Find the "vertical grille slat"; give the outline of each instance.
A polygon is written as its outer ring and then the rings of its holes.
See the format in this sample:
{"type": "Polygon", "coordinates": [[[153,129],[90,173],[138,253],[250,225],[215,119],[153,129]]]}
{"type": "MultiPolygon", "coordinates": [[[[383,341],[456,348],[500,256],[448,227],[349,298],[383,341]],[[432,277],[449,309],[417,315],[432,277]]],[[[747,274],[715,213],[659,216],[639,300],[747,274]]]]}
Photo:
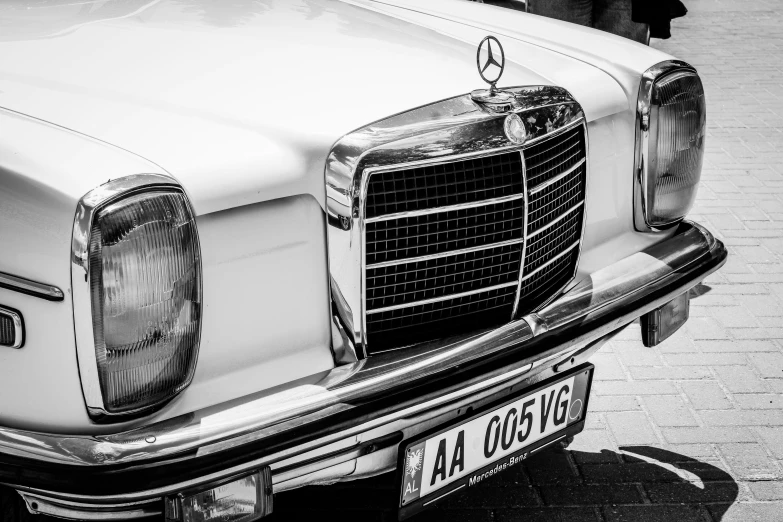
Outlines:
{"type": "Polygon", "coordinates": [[[467,331],[494,327],[510,321],[515,308],[518,317],[541,306],[573,278],[580,248],[568,249],[581,239],[586,166],[584,127],[580,125],[522,150],[413,168],[370,173],[365,204],[365,323],[369,355],[467,331]],[[521,155],[525,156],[527,184],[525,178],[521,155]],[[531,192],[533,186],[549,183],[531,192]]]}

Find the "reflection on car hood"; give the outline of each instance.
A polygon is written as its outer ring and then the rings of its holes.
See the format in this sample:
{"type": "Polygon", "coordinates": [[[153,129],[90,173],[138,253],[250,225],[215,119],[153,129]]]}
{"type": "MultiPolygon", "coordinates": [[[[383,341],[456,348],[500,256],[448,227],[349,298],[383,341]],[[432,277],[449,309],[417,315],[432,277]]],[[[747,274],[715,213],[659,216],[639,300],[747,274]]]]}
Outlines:
{"type": "MultiPolygon", "coordinates": [[[[471,15],[497,23],[483,27],[443,17],[444,2],[426,3],[434,11],[424,12],[379,2],[346,2],[318,0],[121,0],[87,3],[58,0],[15,2],[0,5],[0,105],[122,147],[162,166],[184,184],[199,214],[305,192],[323,201],[323,164],[329,149],[338,138],[353,129],[404,110],[483,87],[476,69],[476,45],[486,33],[496,34],[504,44],[508,63],[500,85],[559,84],[572,91],[591,120],[629,108],[628,89],[583,53],[577,59],[537,38],[512,34],[499,22],[510,20],[537,27],[553,23],[533,16],[455,0],[453,4],[466,20],[471,15]]],[[[593,32],[561,26],[556,26],[573,41],[589,42],[593,32]]],[[[652,51],[645,51],[642,70],[656,61],[652,51]]],[[[106,180],[98,173],[72,173],[81,176],[94,176],[96,185],[106,180]]]]}

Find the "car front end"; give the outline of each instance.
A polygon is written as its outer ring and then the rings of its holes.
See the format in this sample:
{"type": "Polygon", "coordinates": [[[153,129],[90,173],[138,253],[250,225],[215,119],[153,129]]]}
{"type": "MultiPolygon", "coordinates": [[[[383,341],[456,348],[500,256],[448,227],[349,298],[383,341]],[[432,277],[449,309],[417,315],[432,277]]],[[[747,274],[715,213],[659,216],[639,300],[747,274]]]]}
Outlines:
{"type": "MultiPolygon", "coordinates": [[[[382,36],[362,37],[392,57],[402,32],[413,42],[438,42],[429,52],[448,62],[487,59],[480,36],[489,31],[511,60],[500,87],[473,91],[458,75],[421,86],[350,92],[327,81],[322,89],[340,100],[320,118],[305,81],[292,83],[291,91],[265,97],[258,119],[236,113],[253,90],[244,88],[235,102],[223,92],[213,111],[105,92],[34,80],[26,62],[6,62],[0,99],[1,207],[0,243],[17,247],[0,258],[0,316],[9,326],[1,331],[0,483],[20,494],[30,512],[75,519],[147,518],[191,521],[194,512],[252,520],[272,512],[274,493],[306,485],[352,480],[398,470],[401,517],[407,517],[501,469],[580,432],[585,425],[592,368],[588,359],[619,329],[640,318],[646,346],[660,343],[687,321],[689,291],[726,261],[726,248],[708,230],[685,219],[695,199],[704,149],[706,110],[701,82],[693,67],[633,44],[599,60],[605,41],[585,30],[591,65],[576,47],[566,59],[548,40],[511,32],[495,10],[480,29],[460,22],[460,12],[485,14],[484,7],[462,3],[449,22],[405,5],[327,3],[332,15],[385,28],[382,36]],[[516,402],[539,394],[543,401],[528,421],[516,402]],[[220,503],[221,491],[247,497],[240,503],[220,503]],[[462,449],[460,439],[474,423],[479,434],[462,449]],[[95,98],[99,109],[85,114],[82,97],[95,98]],[[436,97],[449,84],[460,94],[436,97]],[[71,105],[46,105],[65,98],[71,105]]],[[[389,81],[405,64],[387,64],[365,72],[376,81],[389,81]]],[[[552,28],[523,13],[513,18],[544,34],[552,28]]],[[[304,24],[306,16],[280,9],[289,24],[304,24]]],[[[582,33],[565,28],[565,39],[578,40],[582,33]]],[[[309,46],[292,44],[291,59],[309,46]]],[[[159,96],[178,95],[176,82],[159,96]]],[[[216,85],[199,72],[200,86],[216,85]]]]}

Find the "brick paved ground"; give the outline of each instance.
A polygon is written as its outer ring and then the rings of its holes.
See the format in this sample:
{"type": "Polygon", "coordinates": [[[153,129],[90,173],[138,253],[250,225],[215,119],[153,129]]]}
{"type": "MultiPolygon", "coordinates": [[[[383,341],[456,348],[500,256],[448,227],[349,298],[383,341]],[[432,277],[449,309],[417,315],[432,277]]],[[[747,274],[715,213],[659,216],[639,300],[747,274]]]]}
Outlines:
{"type": "MultiPolygon", "coordinates": [[[[538,521],[718,521],[783,520],[783,184],[783,1],[743,0],[685,0],[691,14],[673,23],[673,39],[652,44],[699,67],[707,91],[709,132],[703,180],[693,218],[708,225],[731,249],[728,264],[694,291],[690,321],[682,331],[653,350],[641,347],[638,323],[628,327],[593,359],[598,366],[588,426],[567,452],[543,454],[522,467],[473,489],[417,520],[538,521]]],[[[393,478],[388,475],[351,484],[309,488],[276,496],[276,520],[288,520],[318,511],[317,519],[393,520],[393,513],[380,507],[394,501],[393,478]],[[337,506],[349,509],[322,511],[337,506]]]]}

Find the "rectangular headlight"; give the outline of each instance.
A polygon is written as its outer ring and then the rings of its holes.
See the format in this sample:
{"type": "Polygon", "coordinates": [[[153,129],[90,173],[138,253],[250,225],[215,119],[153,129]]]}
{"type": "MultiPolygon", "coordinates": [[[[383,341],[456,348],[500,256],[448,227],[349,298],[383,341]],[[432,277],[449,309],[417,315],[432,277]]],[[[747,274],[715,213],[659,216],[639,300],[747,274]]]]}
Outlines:
{"type": "Polygon", "coordinates": [[[201,313],[201,277],[200,256],[195,219],[184,194],[177,190],[157,190],[130,195],[100,208],[93,218],[89,241],[89,281],[93,323],[93,332],[99,382],[105,411],[115,413],[137,411],[166,401],[181,391],[190,381],[194,372],[199,344],[201,313]]]}
{"type": "Polygon", "coordinates": [[[674,66],[663,67],[659,65],[647,72],[643,78],[639,98],[639,133],[637,137],[637,184],[638,190],[636,228],[640,230],[658,230],[677,223],[687,215],[694,203],[701,174],[705,143],[706,125],[706,106],[703,86],[697,73],[693,69],[674,66]]]}

